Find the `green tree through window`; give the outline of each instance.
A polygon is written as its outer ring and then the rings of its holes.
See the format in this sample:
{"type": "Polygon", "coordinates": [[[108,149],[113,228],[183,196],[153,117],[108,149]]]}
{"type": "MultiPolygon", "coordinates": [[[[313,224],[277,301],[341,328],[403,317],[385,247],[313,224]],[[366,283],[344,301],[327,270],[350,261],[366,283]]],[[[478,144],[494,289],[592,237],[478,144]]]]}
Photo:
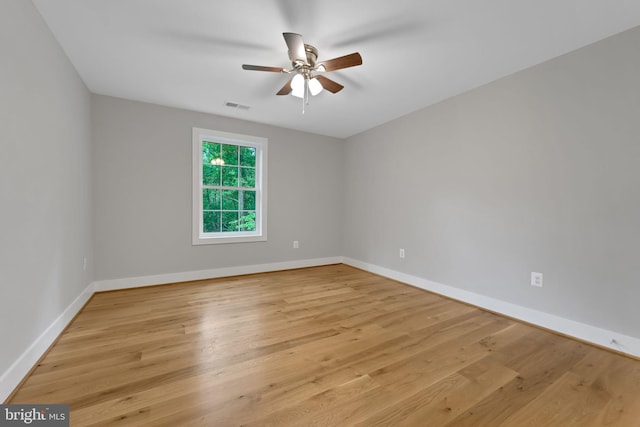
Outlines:
{"type": "Polygon", "coordinates": [[[239,231],[256,231],[256,184],[255,180],[256,166],[256,148],[252,147],[226,144],[210,141],[203,141],[202,145],[203,209],[203,229],[204,233],[239,231]]]}

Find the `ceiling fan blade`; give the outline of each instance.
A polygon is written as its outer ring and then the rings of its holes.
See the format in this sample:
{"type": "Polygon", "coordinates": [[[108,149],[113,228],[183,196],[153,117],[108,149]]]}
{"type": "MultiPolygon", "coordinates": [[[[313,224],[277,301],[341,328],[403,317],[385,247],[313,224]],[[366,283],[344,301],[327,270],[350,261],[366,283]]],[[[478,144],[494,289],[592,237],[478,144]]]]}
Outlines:
{"type": "Polygon", "coordinates": [[[289,79],[285,84],[276,94],[277,95],[287,95],[292,92],[291,81],[294,79],[289,79]]]}
{"type": "Polygon", "coordinates": [[[290,52],[292,62],[300,62],[306,65],[309,65],[307,59],[303,40],[301,35],[296,33],[283,33],[284,38],[290,52]]]}
{"type": "Polygon", "coordinates": [[[283,68],[275,67],[263,66],[253,65],[243,64],[242,67],[245,70],[263,71],[272,72],[283,72],[284,70],[283,68]]]}
{"type": "Polygon", "coordinates": [[[316,68],[323,67],[326,72],[347,68],[355,66],[362,65],[362,58],[358,52],[325,61],[319,64],[316,68]]]}
{"type": "Polygon", "coordinates": [[[318,80],[324,89],[334,94],[338,92],[344,88],[344,86],[324,76],[320,75],[314,77],[318,79],[318,80]]]}

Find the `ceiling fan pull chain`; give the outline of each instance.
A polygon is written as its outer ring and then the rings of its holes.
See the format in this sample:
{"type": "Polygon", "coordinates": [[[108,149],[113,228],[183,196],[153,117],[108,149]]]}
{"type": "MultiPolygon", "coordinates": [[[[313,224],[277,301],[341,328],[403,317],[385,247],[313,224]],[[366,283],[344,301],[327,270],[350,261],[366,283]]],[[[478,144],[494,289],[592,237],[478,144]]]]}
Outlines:
{"type": "Polygon", "coordinates": [[[303,97],[305,105],[308,105],[309,102],[308,97],[309,92],[308,91],[308,80],[305,76],[304,85],[304,92],[303,97]]]}
{"type": "Polygon", "coordinates": [[[309,99],[309,95],[308,97],[309,91],[308,84],[308,80],[305,76],[304,83],[303,95],[302,99],[303,103],[302,114],[306,113],[305,112],[305,106],[308,105],[309,99]]]}

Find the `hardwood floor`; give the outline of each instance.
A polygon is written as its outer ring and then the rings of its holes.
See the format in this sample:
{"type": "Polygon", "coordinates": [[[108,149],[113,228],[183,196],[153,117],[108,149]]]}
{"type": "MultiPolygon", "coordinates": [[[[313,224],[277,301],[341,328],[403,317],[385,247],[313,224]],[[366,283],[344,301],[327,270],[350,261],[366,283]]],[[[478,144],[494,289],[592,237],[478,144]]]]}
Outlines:
{"type": "Polygon", "coordinates": [[[13,396],[11,403],[69,403],[72,426],[316,426],[625,426],[640,426],[640,362],[343,265],[312,268],[96,294],[13,396]]]}

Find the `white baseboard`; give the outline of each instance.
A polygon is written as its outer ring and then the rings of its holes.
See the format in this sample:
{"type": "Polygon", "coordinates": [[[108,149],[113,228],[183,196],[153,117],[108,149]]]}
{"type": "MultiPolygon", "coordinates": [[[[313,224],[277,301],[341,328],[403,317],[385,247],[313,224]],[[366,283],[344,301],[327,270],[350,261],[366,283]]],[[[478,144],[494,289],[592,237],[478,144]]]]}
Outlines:
{"type": "Polygon", "coordinates": [[[80,294],[53,322],[22,354],[0,377],[0,402],[4,402],[56,339],[90,298],[94,294],[93,283],[80,293],[80,294]]]}
{"type": "Polygon", "coordinates": [[[108,280],[92,282],[63,312],[0,377],[0,403],[5,401],[79,311],[95,292],[139,287],[153,285],[242,275],[334,264],[342,263],[342,257],[329,257],[325,258],[298,260],[273,263],[242,266],[167,274],[108,280]]]}
{"type": "Polygon", "coordinates": [[[154,275],[119,279],[104,280],[94,282],[95,292],[115,290],[155,285],[217,278],[259,273],[293,269],[334,264],[338,264],[342,262],[342,257],[330,257],[323,258],[299,260],[264,264],[229,267],[213,269],[154,275]]]}
{"type": "Polygon", "coordinates": [[[539,311],[468,291],[432,281],[347,257],[343,257],[343,263],[367,271],[463,302],[535,325],[603,347],[627,354],[636,358],[640,357],[640,339],[568,319],[544,312],[539,311]]]}

